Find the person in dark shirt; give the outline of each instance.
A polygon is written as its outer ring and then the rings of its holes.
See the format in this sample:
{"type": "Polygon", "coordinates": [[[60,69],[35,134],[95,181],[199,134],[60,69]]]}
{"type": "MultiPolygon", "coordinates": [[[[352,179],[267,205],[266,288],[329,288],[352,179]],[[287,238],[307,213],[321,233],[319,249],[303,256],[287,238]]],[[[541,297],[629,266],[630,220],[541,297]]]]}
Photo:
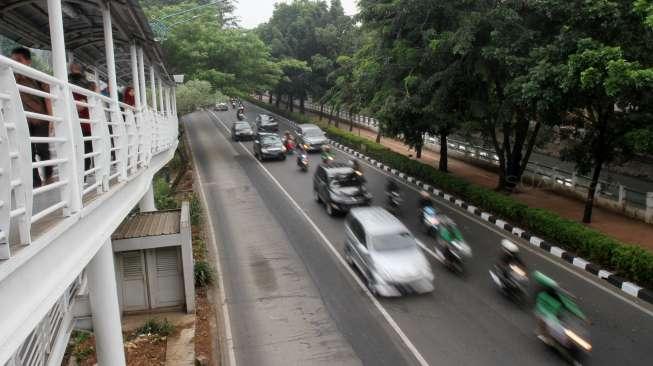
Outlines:
{"type": "MultiPolygon", "coordinates": [[[[52,115],[52,109],[50,100],[24,92],[20,92],[20,95],[24,111],[47,115],[52,115]]],[[[50,136],[51,125],[49,121],[33,118],[27,118],[28,125],[30,136],[35,137],[46,137],[50,136]]],[[[48,143],[31,143],[32,161],[35,162],[37,155],[41,161],[50,160],[51,157],[48,143]]],[[[15,73],[15,79],[17,83],[34,89],[49,92],[49,87],[45,84],[21,74],[15,73]]],[[[31,53],[27,48],[19,47],[12,50],[11,55],[12,59],[24,65],[31,67],[32,62],[31,57],[31,53]]],[[[38,187],[44,184],[49,184],[53,179],[53,166],[44,166],[44,172],[45,176],[43,181],[37,169],[33,169],[33,187],[38,187]]]]}

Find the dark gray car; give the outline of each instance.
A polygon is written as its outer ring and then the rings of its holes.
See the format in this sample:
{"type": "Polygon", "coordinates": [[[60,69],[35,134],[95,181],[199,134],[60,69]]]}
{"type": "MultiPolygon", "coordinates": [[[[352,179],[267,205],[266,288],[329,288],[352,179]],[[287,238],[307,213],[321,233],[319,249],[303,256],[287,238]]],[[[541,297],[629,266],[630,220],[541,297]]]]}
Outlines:
{"type": "Polygon", "coordinates": [[[286,160],[286,150],[283,146],[282,142],[278,135],[271,133],[257,133],[255,137],[253,148],[255,157],[260,160],[271,159],[286,160]]]}
{"type": "Polygon", "coordinates": [[[370,205],[372,199],[372,195],[367,190],[362,179],[350,166],[342,163],[333,162],[328,164],[322,164],[316,170],[313,180],[313,187],[314,197],[317,202],[323,202],[329,215],[334,215],[338,212],[345,212],[349,210],[353,207],[370,205]]]}
{"type": "Polygon", "coordinates": [[[251,127],[249,123],[245,121],[237,121],[232,124],[231,129],[231,136],[234,141],[247,140],[251,140],[254,136],[254,132],[251,127]]]}
{"type": "Polygon", "coordinates": [[[274,119],[275,118],[265,114],[261,114],[256,117],[256,124],[257,130],[263,132],[263,131],[268,132],[278,132],[279,129],[278,124],[274,119]]]}
{"type": "Polygon", "coordinates": [[[321,150],[322,146],[328,143],[328,140],[324,132],[318,126],[311,124],[302,124],[297,127],[296,133],[297,135],[297,143],[302,145],[303,149],[309,152],[321,150]]]}

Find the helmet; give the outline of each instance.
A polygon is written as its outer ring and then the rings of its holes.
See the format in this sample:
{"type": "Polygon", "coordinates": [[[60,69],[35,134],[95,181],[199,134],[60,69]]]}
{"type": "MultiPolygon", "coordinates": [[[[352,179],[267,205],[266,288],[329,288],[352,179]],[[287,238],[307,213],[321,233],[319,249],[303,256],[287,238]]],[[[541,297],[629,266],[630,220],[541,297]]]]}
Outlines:
{"type": "Polygon", "coordinates": [[[323,149],[325,152],[329,152],[331,148],[330,149],[330,145],[323,145],[323,149]]]}
{"type": "Polygon", "coordinates": [[[518,246],[510,240],[504,239],[501,241],[501,246],[502,246],[505,251],[506,249],[506,251],[514,254],[518,252],[519,250],[518,246]]]}
{"type": "Polygon", "coordinates": [[[421,190],[420,193],[420,197],[423,199],[429,199],[431,198],[428,192],[424,190],[421,190]]]}

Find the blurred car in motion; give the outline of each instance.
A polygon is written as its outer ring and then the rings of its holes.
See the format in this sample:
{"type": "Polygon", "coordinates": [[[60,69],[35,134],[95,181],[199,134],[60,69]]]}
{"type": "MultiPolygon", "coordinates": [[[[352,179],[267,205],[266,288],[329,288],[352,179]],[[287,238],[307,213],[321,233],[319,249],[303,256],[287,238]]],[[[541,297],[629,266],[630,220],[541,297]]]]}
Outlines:
{"type": "Polygon", "coordinates": [[[215,106],[215,110],[218,111],[228,111],[229,109],[228,105],[225,103],[217,103],[215,106]]]}
{"type": "Polygon", "coordinates": [[[381,207],[362,207],[352,209],[345,220],[345,258],[349,264],[356,267],[362,275],[369,290],[375,295],[386,297],[393,297],[416,293],[425,293],[433,291],[433,273],[429,262],[417,243],[416,239],[399,219],[381,207]]]}
{"type": "Polygon", "coordinates": [[[233,141],[249,140],[253,139],[254,133],[249,123],[245,121],[237,121],[232,124],[231,129],[231,136],[233,141]]]}
{"type": "Polygon", "coordinates": [[[255,136],[253,148],[255,157],[259,160],[272,159],[286,160],[286,150],[279,136],[275,134],[259,132],[255,136]]]}
{"type": "Polygon", "coordinates": [[[256,126],[258,131],[264,132],[278,132],[279,129],[278,124],[274,119],[274,118],[268,115],[264,114],[259,114],[256,118],[256,126]]]}
{"type": "Polygon", "coordinates": [[[356,206],[365,206],[370,204],[373,196],[368,192],[363,182],[351,167],[345,164],[337,162],[326,164],[322,164],[316,169],[313,180],[313,185],[314,197],[316,201],[324,203],[327,213],[332,216],[339,212],[345,212],[356,206]]]}
{"type": "Polygon", "coordinates": [[[328,143],[328,140],[324,132],[317,126],[313,124],[302,124],[297,127],[296,131],[297,137],[297,143],[301,145],[307,152],[319,151],[322,147],[324,145],[328,143]]]}

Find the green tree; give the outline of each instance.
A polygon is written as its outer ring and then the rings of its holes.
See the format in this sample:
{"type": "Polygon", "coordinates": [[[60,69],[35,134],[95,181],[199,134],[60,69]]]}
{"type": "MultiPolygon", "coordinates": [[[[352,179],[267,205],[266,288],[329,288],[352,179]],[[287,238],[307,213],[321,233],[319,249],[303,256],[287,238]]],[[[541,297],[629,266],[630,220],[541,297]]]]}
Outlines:
{"type": "Polygon", "coordinates": [[[178,113],[182,115],[193,112],[199,108],[211,106],[218,102],[227,102],[227,97],[218,92],[214,92],[210,83],[206,81],[198,80],[191,80],[178,87],[176,92],[178,113]]]}

